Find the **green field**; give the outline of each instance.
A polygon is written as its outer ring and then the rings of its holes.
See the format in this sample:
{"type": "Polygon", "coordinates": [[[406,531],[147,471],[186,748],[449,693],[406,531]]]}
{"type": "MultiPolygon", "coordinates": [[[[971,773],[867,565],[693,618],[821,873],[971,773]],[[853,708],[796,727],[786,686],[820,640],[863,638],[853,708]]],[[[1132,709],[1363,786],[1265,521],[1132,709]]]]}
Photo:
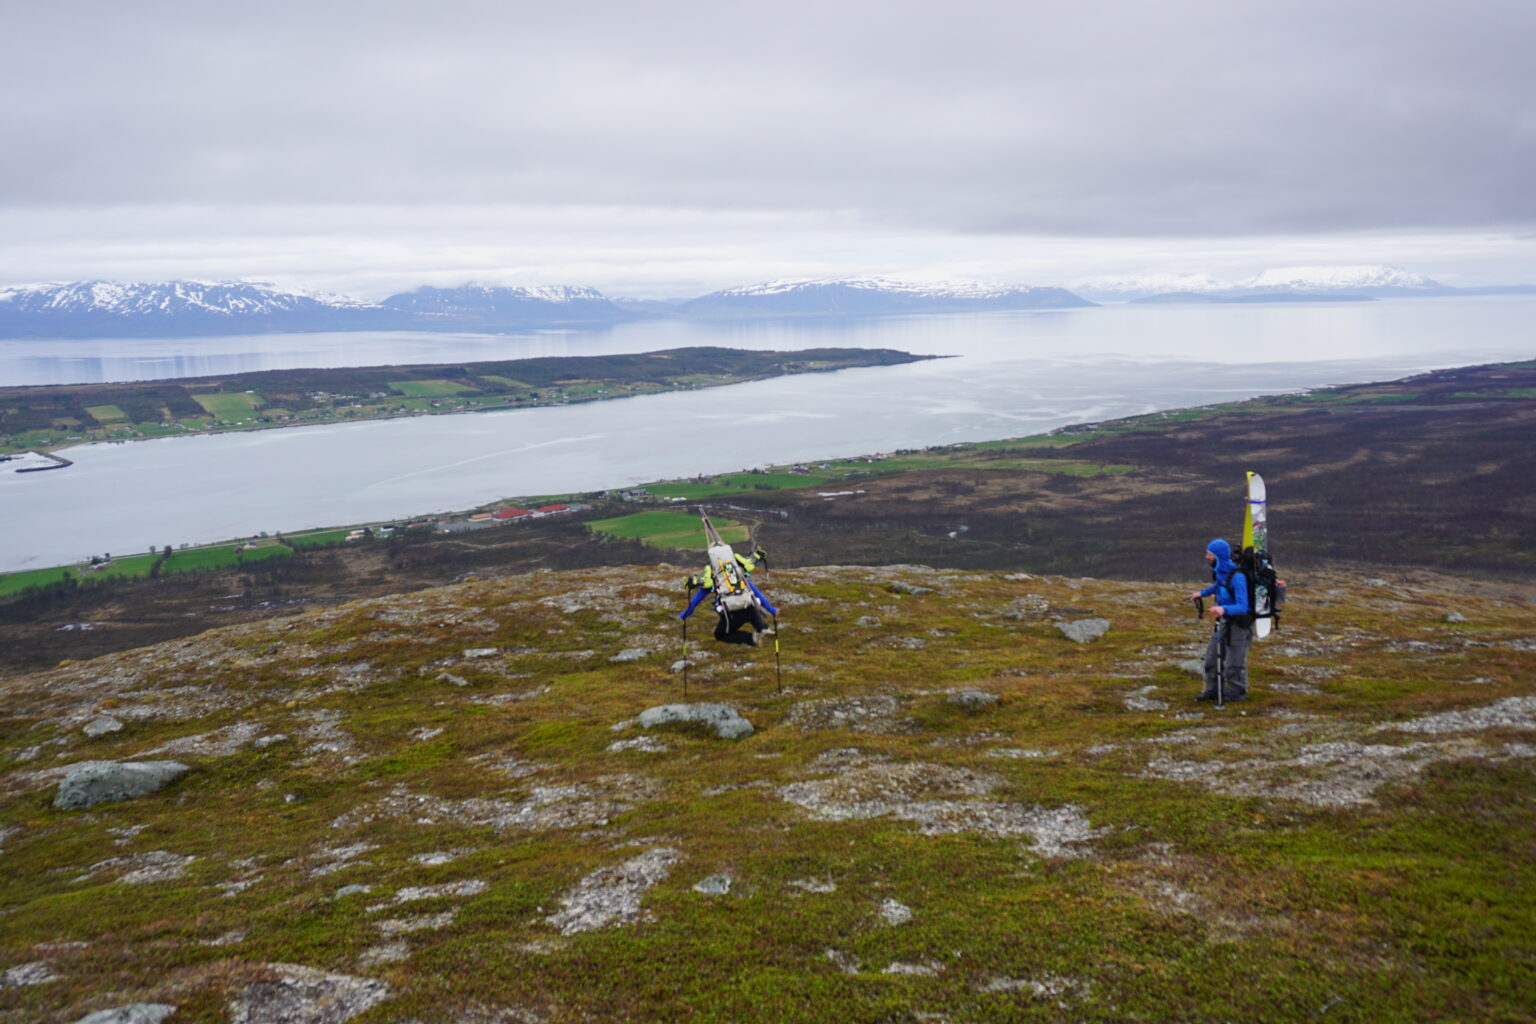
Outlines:
{"type": "Polygon", "coordinates": [[[30,587],[41,586],[59,581],[76,574],[70,567],[54,567],[43,569],[11,573],[0,576],[0,596],[15,594],[30,587]]]}
{"type": "Polygon", "coordinates": [[[299,549],[317,547],[344,542],[351,529],[341,529],[297,536],[291,536],[284,538],[289,546],[299,549]]]}
{"type": "Polygon", "coordinates": [[[709,483],[702,484],[684,483],[670,483],[647,485],[647,490],[658,496],[693,499],[756,490],[767,490],[816,486],[837,478],[827,474],[797,474],[785,472],[755,473],[744,472],[719,476],[709,483]]]}
{"type": "Polygon", "coordinates": [[[108,565],[96,571],[79,570],[77,574],[82,580],[99,579],[122,579],[147,577],[158,556],[151,554],[141,555],[115,559],[108,565]]]}
{"type": "Polygon", "coordinates": [[[390,382],[390,387],[401,394],[411,397],[444,397],[477,392],[475,388],[449,380],[416,380],[408,381],[390,382]]]}
{"type": "Polygon", "coordinates": [[[513,388],[531,388],[530,384],[501,375],[488,374],[481,377],[482,379],[513,388]]]}
{"type": "Polygon", "coordinates": [[[287,547],[275,543],[237,553],[233,545],[188,550],[175,552],[162,568],[162,574],[228,568],[276,557],[289,557],[293,552],[287,547]]]}
{"type": "Polygon", "coordinates": [[[117,405],[109,404],[107,405],[87,406],[86,411],[99,422],[105,424],[115,422],[127,421],[129,417],[117,405]]]}
{"type": "Polygon", "coordinates": [[[260,396],[243,392],[227,393],[196,394],[191,397],[215,418],[223,420],[233,420],[246,418],[265,403],[260,396]]]}
{"type": "MultiPolygon", "coordinates": [[[[664,511],[638,513],[589,523],[587,527],[596,532],[627,539],[634,539],[654,547],[705,549],[706,543],[700,519],[691,513],[664,511]]],[[[745,544],[751,537],[746,527],[728,520],[718,520],[714,522],[722,538],[729,544],[745,544]]]]}

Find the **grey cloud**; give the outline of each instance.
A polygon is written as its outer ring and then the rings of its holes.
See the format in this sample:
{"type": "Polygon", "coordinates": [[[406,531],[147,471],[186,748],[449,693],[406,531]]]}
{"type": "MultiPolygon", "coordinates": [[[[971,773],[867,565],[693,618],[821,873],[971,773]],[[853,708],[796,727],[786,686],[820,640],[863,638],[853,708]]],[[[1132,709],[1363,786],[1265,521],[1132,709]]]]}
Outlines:
{"type": "Polygon", "coordinates": [[[0,163],[0,202],[14,207],[65,204],[541,203],[774,210],[840,210],[891,223],[970,232],[1201,235],[1419,228],[1516,228],[1536,223],[1536,198],[1527,181],[1536,159],[1535,5],[1519,0],[1409,6],[1381,1],[1273,4],[1109,2],[681,4],[365,3],[218,5],[161,2],[37,4],[15,12],[0,51],[0,127],[15,158],[0,163]]]}

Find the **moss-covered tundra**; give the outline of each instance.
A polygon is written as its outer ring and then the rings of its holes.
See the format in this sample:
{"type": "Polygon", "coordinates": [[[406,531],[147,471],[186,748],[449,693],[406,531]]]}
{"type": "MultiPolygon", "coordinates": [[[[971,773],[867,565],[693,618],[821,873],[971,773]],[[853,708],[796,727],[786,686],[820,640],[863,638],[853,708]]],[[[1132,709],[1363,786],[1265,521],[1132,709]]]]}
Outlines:
{"type": "Polygon", "coordinates": [[[1180,587],[893,567],[776,571],[765,587],[784,604],[780,696],[771,649],[714,649],[690,671],[688,700],[732,704],[757,730],[741,740],[624,725],[648,707],[682,700],[674,576],[628,568],[474,582],[207,634],[0,683],[0,1020],[62,1022],[133,1002],[178,1006],[170,1021],[262,1020],[295,1005],[358,1021],[1529,1020],[1536,982],[1536,607],[1509,587],[1442,581],[1382,588],[1331,579],[1293,580],[1291,618],[1253,656],[1253,700],[1220,712],[1190,701],[1199,684],[1182,664],[1204,646],[1180,587]],[[66,812],[51,804],[63,768],[80,761],[172,759],[191,765],[188,777],[153,795],[66,812]],[[1091,645],[1065,639],[1056,621],[1107,618],[1111,629],[1091,645]],[[1000,700],[947,700],[967,690],[1000,700]]]}

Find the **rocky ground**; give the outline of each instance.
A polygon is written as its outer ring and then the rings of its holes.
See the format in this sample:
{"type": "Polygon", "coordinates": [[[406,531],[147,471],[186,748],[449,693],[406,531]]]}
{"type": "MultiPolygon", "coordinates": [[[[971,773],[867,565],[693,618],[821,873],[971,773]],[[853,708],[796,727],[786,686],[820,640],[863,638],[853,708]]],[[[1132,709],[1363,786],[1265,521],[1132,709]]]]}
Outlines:
{"type": "Polygon", "coordinates": [[[692,619],[685,694],[678,571],[620,567],[478,581],[224,629],[0,681],[0,1020],[20,1022],[336,1022],[1239,1020],[1530,1020],[1536,1011],[1536,594],[1514,585],[1327,577],[1296,580],[1282,631],[1254,647],[1252,699],[1220,710],[1193,702],[1204,635],[1176,586],[892,566],[774,571],[763,587],[783,605],[780,686],[773,647],[727,648],[709,640],[710,616],[692,619]],[[693,712],[649,710],[675,704],[726,705],[693,712]]]}

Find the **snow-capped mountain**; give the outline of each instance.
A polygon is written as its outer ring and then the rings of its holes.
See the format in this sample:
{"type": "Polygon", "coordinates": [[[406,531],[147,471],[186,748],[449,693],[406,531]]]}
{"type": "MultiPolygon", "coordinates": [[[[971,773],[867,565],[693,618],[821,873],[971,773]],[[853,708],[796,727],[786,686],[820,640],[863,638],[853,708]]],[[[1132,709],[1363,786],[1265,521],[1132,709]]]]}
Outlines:
{"type": "Polygon", "coordinates": [[[386,326],[396,315],[373,304],[349,298],[283,290],[264,283],[182,281],[126,283],[95,281],[40,284],[0,288],[0,336],[64,336],[171,335],[362,329],[386,326]]]}
{"type": "Polygon", "coordinates": [[[1351,266],[1304,266],[1273,268],[1238,282],[1231,287],[1236,291],[1257,294],[1270,292],[1349,293],[1378,297],[1408,294],[1446,294],[1455,291],[1426,276],[1397,267],[1378,265],[1355,265],[1351,266]]]}
{"type": "Polygon", "coordinates": [[[180,281],[145,283],[94,281],[43,284],[0,288],[0,337],[104,337],[372,330],[476,330],[578,323],[607,323],[640,315],[621,309],[593,289],[562,286],[538,288],[501,288],[472,285],[449,289],[423,288],[376,303],[345,297],[281,289],[265,283],[180,281]]]}
{"type": "Polygon", "coordinates": [[[686,315],[713,316],[866,315],[1080,307],[1094,304],[1064,289],[1051,287],[1028,287],[972,282],[914,283],[873,277],[835,280],[790,280],[769,282],[718,291],[684,303],[679,310],[686,315]]]}
{"type": "Polygon", "coordinates": [[[592,288],[568,286],[513,287],[468,284],[451,288],[424,287],[384,299],[380,305],[427,318],[450,320],[460,325],[475,323],[486,326],[542,323],[610,321],[634,318],[632,314],[592,288]]]}
{"type": "Polygon", "coordinates": [[[1073,283],[1074,289],[1091,298],[1109,301],[1164,302],[1200,302],[1294,300],[1310,297],[1327,298],[1347,297],[1370,298],[1458,294],[1458,289],[1445,286],[1424,275],[1396,267],[1380,265],[1351,265],[1347,266],[1301,266],[1273,268],[1237,281],[1225,281],[1203,273],[1156,273],[1089,278],[1073,283]]]}
{"type": "Polygon", "coordinates": [[[1114,275],[1083,278],[1069,283],[1074,292],[1092,300],[1123,301],[1155,295],[1180,293],[1195,294],[1214,294],[1230,288],[1231,284],[1203,273],[1184,273],[1165,272],[1139,275],[1114,275]]]}

